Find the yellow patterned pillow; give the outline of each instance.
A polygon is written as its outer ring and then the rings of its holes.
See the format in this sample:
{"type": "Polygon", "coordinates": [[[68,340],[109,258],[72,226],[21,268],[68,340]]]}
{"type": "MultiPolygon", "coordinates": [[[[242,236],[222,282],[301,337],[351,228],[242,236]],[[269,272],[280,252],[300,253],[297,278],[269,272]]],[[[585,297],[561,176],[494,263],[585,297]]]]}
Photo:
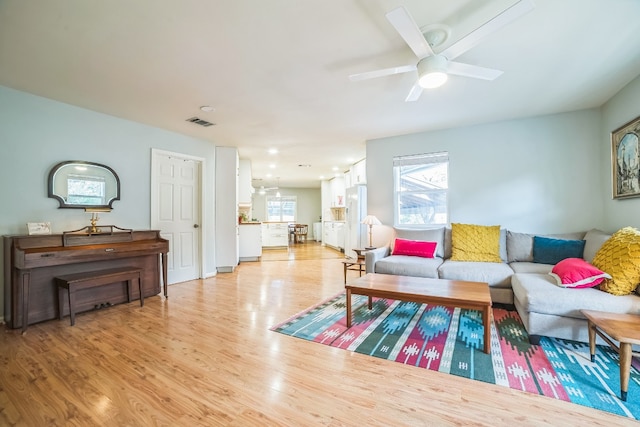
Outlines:
{"type": "Polygon", "coordinates": [[[452,223],[452,253],[451,260],[458,261],[463,261],[502,262],[500,255],[500,226],[486,226],[452,223]]]}
{"type": "Polygon", "coordinates": [[[632,227],[625,227],[614,233],[602,246],[596,254],[592,262],[594,266],[607,273],[613,278],[607,279],[600,285],[600,289],[614,295],[627,295],[632,293],[637,287],[640,280],[640,231],[632,227]]]}

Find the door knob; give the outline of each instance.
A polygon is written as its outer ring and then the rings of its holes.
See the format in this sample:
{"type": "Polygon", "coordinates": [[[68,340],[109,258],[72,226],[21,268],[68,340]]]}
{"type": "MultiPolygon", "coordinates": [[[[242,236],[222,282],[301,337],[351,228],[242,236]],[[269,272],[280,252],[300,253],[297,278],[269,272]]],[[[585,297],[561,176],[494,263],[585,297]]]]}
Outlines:
{"type": "Polygon", "coordinates": [[[197,229],[198,227],[199,229],[199,225],[198,224],[194,224],[194,226],[193,227],[197,229]]]}

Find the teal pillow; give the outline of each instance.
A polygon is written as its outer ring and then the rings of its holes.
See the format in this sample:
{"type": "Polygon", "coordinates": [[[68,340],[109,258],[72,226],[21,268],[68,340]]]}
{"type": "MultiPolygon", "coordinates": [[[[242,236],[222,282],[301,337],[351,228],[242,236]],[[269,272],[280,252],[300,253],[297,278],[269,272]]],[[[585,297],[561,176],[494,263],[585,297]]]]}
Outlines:
{"type": "Polygon", "coordinates": [[[556,239],[537,236],[534,236],[533,249],[533,263],[553,264],[554,265],[566,258],[583,258],[585,242],[584,240],[572,240],[556,239]]]}

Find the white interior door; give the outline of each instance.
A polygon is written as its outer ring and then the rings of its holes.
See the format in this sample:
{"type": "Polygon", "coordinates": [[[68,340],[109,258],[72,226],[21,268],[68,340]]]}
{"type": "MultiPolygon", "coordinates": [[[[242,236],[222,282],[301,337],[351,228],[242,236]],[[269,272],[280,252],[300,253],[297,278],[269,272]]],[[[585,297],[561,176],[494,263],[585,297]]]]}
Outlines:
{"type": "Polygon", "coordinates": [[[168,266],[168,283],[171,284],[201,278],[200,258],[201,238],[201,220],[200,216],[201,208],[201,180],[202,160],[178,154],[163,152],[154,150],[152,157],[152,228],[161,230],[161,236],[169,241],[168,266]]]}

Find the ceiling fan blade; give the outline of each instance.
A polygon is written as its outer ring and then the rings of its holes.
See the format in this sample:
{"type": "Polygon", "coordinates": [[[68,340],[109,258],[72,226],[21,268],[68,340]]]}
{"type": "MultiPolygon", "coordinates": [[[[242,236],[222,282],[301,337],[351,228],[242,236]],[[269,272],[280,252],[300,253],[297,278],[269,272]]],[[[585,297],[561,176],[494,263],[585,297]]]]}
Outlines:
{"type": "Polygon", "coordinates": [[[463,76],[486,80],[493,80],[503,74],[503,71],[494,69],[486,68],[478,66],[462,63],[449,61],[447,70],[448,74],[463,76]]]}
{"type": "Polygon", "coordinates": [[[450,60],[455,58],[477,45],[483,38],[512,22],[521,16],[533,10],[535,6],[532,0],[521,0],[516,3],[499,14],[475,30],[471,32],[452,45],[441,53],[450,60]]]}
{"type": "Polygon", "coordinates": [[[378,70],[350,75],[349,78],[352,81],[357,81],[369,79],[391,75],[396,74],[404,73],[417,70],[416,65],[404,65],[406,66],[401,66],[378,70]]]}
{"type": "Polygon", "coordinates": [[[418,26],[408,12],[404,7],[400,7],[391,11],[386,14],[387,19],[413,51],[416,56],[420,59],[433,55],[434,53],[429,44],[424,37],[418,26]]]}
{"type": "Polygon", "coordinates": [[[423,88],[416,82],[411,89],[409,93],[405,99],[405,102],[412,102],[417,101],[421,94],[422,94],[423,88]]]}

